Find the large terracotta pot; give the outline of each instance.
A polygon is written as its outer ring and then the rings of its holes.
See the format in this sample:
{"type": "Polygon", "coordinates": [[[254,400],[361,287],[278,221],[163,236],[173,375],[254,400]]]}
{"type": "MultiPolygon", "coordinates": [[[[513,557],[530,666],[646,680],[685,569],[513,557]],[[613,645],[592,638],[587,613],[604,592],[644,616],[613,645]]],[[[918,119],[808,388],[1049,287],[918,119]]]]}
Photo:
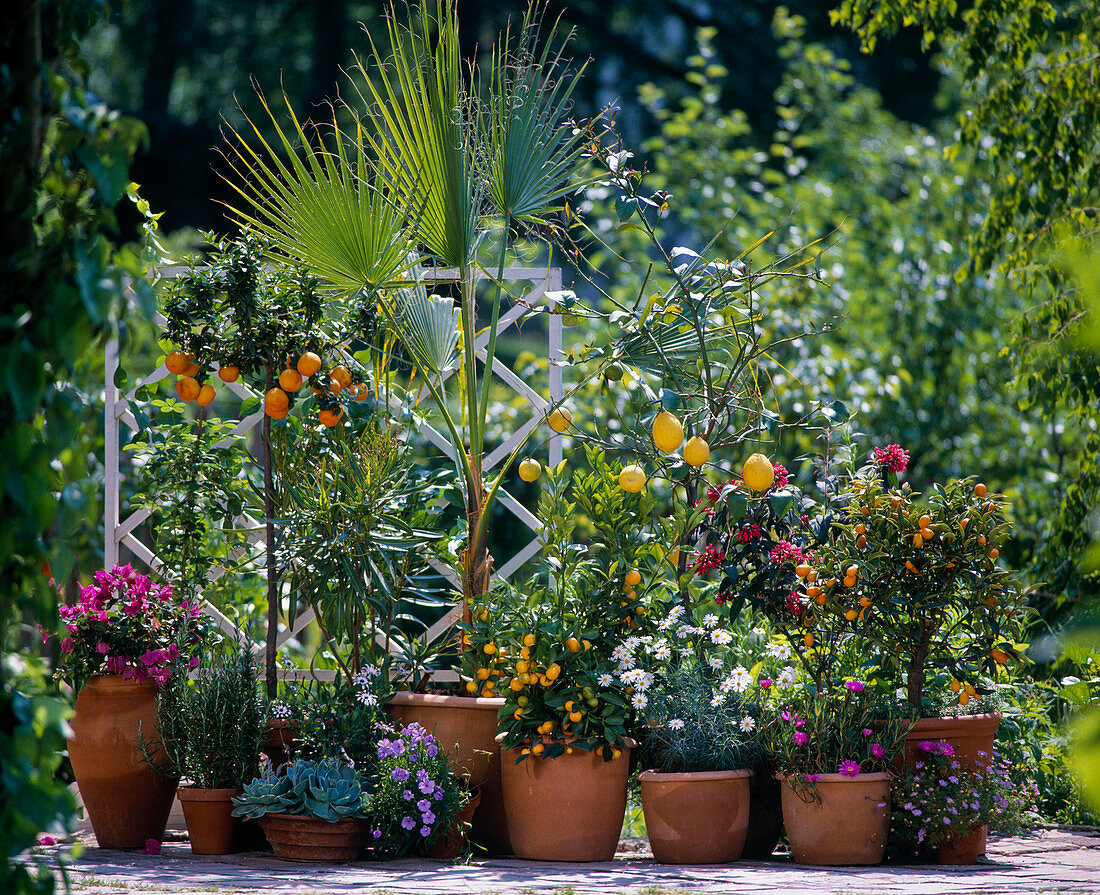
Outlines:
{"type": "Polygon", "coordinates": [[[979,857],[986,852],[988,826],[983,824],[975,828],[966,834],[949,840],[938,847],[936,853],[937,863],[947,865],[968,865],[977,863],[979,857]]]}
{"type": "Polygon", "coordinates": [[[749,770],[679,773],[666,773],[647,769],[639,775],[642,805],[649,839],[655,860],[667,864],[713,864],[737,860],[742,854],[749,823],[749,770]]]}
{"type": "Polygon", "coordinates": [[[146,740],[155,742],[155,718],[158,687],[153,681],[124,680],[120,676],[96,675],[89,679],[79,692],[71,722],[72,736],[68,741],[68,751],[81,796],[99,846],[103,848],[143,848],[149,839],[162,840],[178,782],[155,773],[144,760],[138,745],[139,727],[146,740]]]}
{"type": "Polygon", "coordinates": [[[783,826],[780,783],[768,772],[758,771],[751,776],[749,783],[750,792],[748,829],[742,855],[742,859],[759,859],[772,855],[782,835],[783,826]]]}
{"type": "Polygon", "coordinates": [[[208,789],[180,786],[177,793],[186,821],[192,854],[211,855],[231,854],[241,846],[243,823],[232,815],[233,806],[232,799],[242,793],[241,789],[208,789]]]}
{"type": "Polygon", "coordinates": [[[577,748],[556,758],[546,759],[529,756],[517,764],[521,750],[501,750],[504,803],[513,851],[517,857],[534,860],[581,862],[610,861],[614,856],[625,816],[630,747],[622,750],[619,757],[606,762],[595,753],[577,748]]]}
{"type": "Polygon", "coordinates": [[[497,730],[497,715],[504,702],[503,698],[482,698],[400,692],[395,694],[388,707],[391,717],[400,724],[419,723],[434,735],[440,747],[446,749],[451,757],[456,774],[467,779],[467,785],[481,789],[481,800],[472,820],[471,839],[492,854],[510,854],[512,850],[505,814],[501,784],[500,751],[495,741],[497,730]]]}
{"type": "Polygon", "coordinates": [[[346,863],[356,859],[368,840],[370,827],[366,820],[351,818],[333,822],[308,816],[294,815],[266,814],[258,820],[276,856],[290,861],[305,862],[346,863]]]}
{"type": "Polygon", "coordinates": [[[462,854],[465,848],[468,836],[468,830],[481,799],[480,789],[474,788],[470,793],[469,799],[459,812],[452,827],[441,835],[427,852],[427,857],[438,860],[449,861],[456,859],[462,854]]]}
{"type": "Polygon", "coordinates": [[[782,802],[783,818],[795,863],[819,865],[874,865],[882,862],[889,828],[890,775],[886,773],[866,773],[853,777],[837,774],[821,774],[816,783],[816,795],[799,782],[797,791],[792,786],[791,777],[782,780],[782,802]]]}
{"type": "Polygon", "coordinates": [[[994,741],[1001,718],[1000,713],[939,718],[919,719],[906,736],[906,749],[910,765],[925,755],[919,748],[919,742],[944,740],[954,748],[954,758],[962,764],[974,764],[980,760],[987,764],[992,753],[994,741]],[[986,759],[980,759],[979,752],[985,752],[986,759]]]}

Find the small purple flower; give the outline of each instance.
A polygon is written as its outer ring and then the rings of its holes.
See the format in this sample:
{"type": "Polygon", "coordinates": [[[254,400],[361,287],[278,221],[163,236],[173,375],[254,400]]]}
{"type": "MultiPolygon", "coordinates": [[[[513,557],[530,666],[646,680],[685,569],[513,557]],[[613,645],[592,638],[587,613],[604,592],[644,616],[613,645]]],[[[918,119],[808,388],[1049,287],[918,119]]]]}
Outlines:
{"type": "Polygon", "coordinates": [[[431,824],[435,822],[436,816],[433,812],[429,811],[425,811],[422,816],[422,821],[427,824],[431,824]]]}
{"type": "Polygon", "coordinates": [[[845,776],[854,777],[860,774],[861,770],[859,762],[852,760],[846,760],[841,763],[838,769],[838,773],[845,776]]]}
{"type": "Polygon", "coordinates": [[[431,827],[426,825],[421,827],[420,832],[420,836],[423,838],[427,838],[431,833],[431,827]]]}
{"type": "Polygon", "coordinates": [[[106,642],[101,641],[96,644],[96,652],[102,655],[108,655],[110,648],[106,642]]]}
{"type": "Polygon", "coordinates": [[[429,757],[435,757],[438,753],[438,749],[434,739],[428,743],[426,750],[429,757]]]}
{"type": "Polygon", "coordinates": [[[792,740],[798,745],[804,745],[808,740],[808,736],[805,732],[797,731],[792,735],[792,740]]]}
{"type": "Polygon", "coordinates": [[[846,682],[845,687],[850,691],[854,693],[861,693],[865,690],[865,685],[859,681],[854,680],[846,682]]]}
{"type": "Polygon", "coordinates": [[[417,808],[422,812],[426,812],[430,810],[431,806],[431,802],[427,799],[422,799],[417,802],[417,808]]]}
{"type": "Polygon", "coordinates": [[[410,831],[415,828],[416,824],[412,817],[406,816],[401,821],[401,826],[405,829],[410,831]]]}
{"type": "Polygon", "coordinates": [[[862,731],[862,736],[869,737],[873,735],[873,730],[869,728],[863,728],[862,731]]]}
{"type": "Polygon", "coordinates": [[[394,781],[403,783],[409,779],[409,771],[400,766],[393,769],[391,773],[391,777],[394,781]]]}
{"type": "Polygon", "coordinates": [[[875,743],[870,748],[870,752],[873,757],[878,758],[882,758],[885,752],[884,748],[881,744],[875,743]]]}
{"type": "Polygon", "coordinates": [[[379,839],[381,837],[382,833],[380,829],[374,829],[371,836],[375,839],[379,839]]]}
{"type": "Polygon", "coordinates": [[[407,801],[411,801],[415,798],[414,793],[410,790],[406,789],[403,793],[403,798],[407,801]]]}

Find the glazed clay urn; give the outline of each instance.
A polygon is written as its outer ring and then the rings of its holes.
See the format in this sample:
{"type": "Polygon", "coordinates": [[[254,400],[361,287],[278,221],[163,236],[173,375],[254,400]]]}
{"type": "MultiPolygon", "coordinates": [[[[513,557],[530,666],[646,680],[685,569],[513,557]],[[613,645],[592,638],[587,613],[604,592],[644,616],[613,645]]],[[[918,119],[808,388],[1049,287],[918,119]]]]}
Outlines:
{"type": "Polygon", "coordinates": [[[709,864],[731,862],[741,857],[749,824],[749,789],[750,771],[744,770],[679,773],[667,773],[647,769],[639,775],[642,805],[649,839],[655,860],[667,864],[709,864]]]}
{"type": "Polygon", "coordinates": [[[143,848],[149,839],[162,841],[178,781],[157,774],[144,759],[139,746],[139,728],[147,743],[155,743],[155,720],[158,685],[150,680],[128,680],[112,675],[95,675],[80,689],[71,723],[72,736],[68,741],[68,750],[82,800],[100,848],[143,848]]]}
{"type": "Polygon", "coordinates": [[[862,773],[852,777],[839,774],[821,774],[813,785],[789,777],[782,780],[782,798],[783,818],[795,863],[818,865],[874,865],[882,862],[889,828],[890,775],[886,773],[862,773]]]}

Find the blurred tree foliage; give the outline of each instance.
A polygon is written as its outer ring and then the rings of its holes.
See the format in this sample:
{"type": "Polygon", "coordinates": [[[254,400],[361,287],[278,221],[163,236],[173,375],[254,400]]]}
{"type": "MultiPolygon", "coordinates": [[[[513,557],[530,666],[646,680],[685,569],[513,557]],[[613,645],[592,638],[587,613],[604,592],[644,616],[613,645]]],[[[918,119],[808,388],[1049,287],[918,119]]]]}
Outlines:
{"type": "MultiPolygon", "coordinates": [[[[92,87],[148,124],[152,137],[150,149],[136,161],[135,178],[144,184],[153,206],[167,211],[167,226],[224,229],[224,216],[212,200],[230,198],[214,169],[222,116],[236,128],[244,123],[237,102],[253,120],[265,120],[248,80],[254,77],[268,95],[281,85],[296,109],[325,120],[329,113],[320,106],[347,85],[339,70],[352,66],[352,49],[362,52],[368,45],[360,23],[378,39],[385,3],[380,0],[274,0],[260,4],[244,0],[122,0],[82,44],[93,66],[92,87]]],[[[652,121],[635,113],[632,102],[639,85],[652,80],[679,86],[690,69],[684,60],[693,52],[695,28],[714,27],[722,36],[714,50],[725,71],[719,86],[725,103],[743,108],[753,126],[769,132],[775,115],[771,97],[785,70],[769,25],[776,1],[660,0],[641,4],[627,0],[549,0],[550,17],[562,14],[562,33],[575,29],[570,51],[575,60],[593,59],[574,99],[580,116],[590,115],[609,103],[623,101],[631,106],[618,123],[635,145],[652,133],[652,121]]],[[[921,54],[919,38],[906,34],[889,43],[891,52],[861,57],[857,39],[846,30],[832,28],[827,18],[834,0],[792,0],[788,5],[804,16],[812,33],[854,64],[856,77],[879,91],[889,106],[904,118],[928,123],[937,114],[932,103],[939,75],[921,54]]],[[[460,33],[466,58],[489,51],[496,35],[522,15],[526,0],[479,0],[459,4],[460,33]]]]}

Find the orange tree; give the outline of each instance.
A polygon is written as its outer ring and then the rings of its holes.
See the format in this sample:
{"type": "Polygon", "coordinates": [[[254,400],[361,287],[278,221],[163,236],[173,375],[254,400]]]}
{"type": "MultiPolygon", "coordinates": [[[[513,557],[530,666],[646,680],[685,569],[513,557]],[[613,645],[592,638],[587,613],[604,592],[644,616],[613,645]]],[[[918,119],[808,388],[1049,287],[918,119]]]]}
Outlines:
{"type": "Polygon", "coordinates": [[[1017,642],[1022,630],[1023,601],[1011,572],[997,561],[1010,531],[1003,496],[987,492],[987,486],[968,478],[934,486],[924,499],[895,477],[908,459],[897,445],[876,449],[874,462],[849,478],[839,493],[828,539],[799,572],[798,594],[804,602],[815,585],[820,588],[815,599],[833,623],[878,651],[875,659],[882,670],[903,677],[910,711],[920,713],[926,701],[925,690],[929,674],[946,673],[952,690],[964,706],[979,693],[979,675],[995,677],[1000,666],[1021,656],[1017,642]]]}
{"type": "MultiPolygon", "coordinates": [[[[166,319],[165,334],[171,345],[164,364],[177,378],[174,389],[181,400],[200,404],[200,414],[216,399],[215,381],[244,384],[263,397],[263,511],[266,534],[267,597],[266,669],[268,693],[274,696],[276,667],[275,640],[281,604],[275,544],[275,485],[271,451],[273,425],[286,424],[293,406],[303,400],[315,403],[319,422],[330,429],[341,424],[347,402],[370,395],[360,372],[352,374],[346,365],[357,366],[347,351],[338,348],[341,331],[323,321],[324,309],[314,278],[300,269],[270,261],[265,241],[247,232],[239,241],[217,240],[207,265],[190,258],[189,273],[169,284],[163,308],[166,319]]],[[[242,417],[260,405],[259,398],[247,399],[241,407],[242,417]]]]}

